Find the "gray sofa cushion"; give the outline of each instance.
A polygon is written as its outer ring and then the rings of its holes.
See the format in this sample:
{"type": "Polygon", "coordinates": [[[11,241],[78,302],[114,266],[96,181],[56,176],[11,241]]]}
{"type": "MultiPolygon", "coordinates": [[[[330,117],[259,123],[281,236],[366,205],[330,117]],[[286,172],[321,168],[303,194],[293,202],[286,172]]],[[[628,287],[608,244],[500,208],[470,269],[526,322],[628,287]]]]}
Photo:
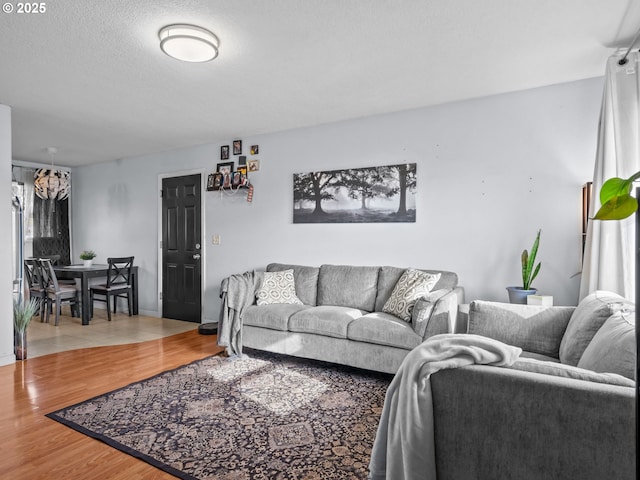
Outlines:
{"type": "Polygon", "coordinates": [[[559,358],[560,343],[575,307],[551,307],[520,305],[483,301],[473,301],[470,306],[468,333],[481,335],[495,339],[511,345],[517,346],[527,351],[552,357],[559,358]]]}
{"type": "Polygon", "coordinates": [[[321,265],[318,280],[318,287],[317,304],[355,308],[369,312],[374,311],[377,291],[378,275],[379,267],[348,266],[340,265],[321,265]]]}
{"type": "Polygon", "coordinates": [[[636,372],[636,359],[635,314],[634,310],[624,310],[616,313],[607,319],[595,335],[585,350],[579,362],[578,367],[599,372],[616,373],[634,381],[636,372]]]}
{"type": "MultiPolygon", "coordinates": [[[[384,305],[390,296],[395,286],[402,275],[407,268],[403,268],[388,266],[382,266],[380,270],[378,278],[377,293],[374,311],[382,311],[384,305]]],[[[458,283],[458,277],[456,273],[446,271],[419,269],[422,271],[433,274],[441,273],[440,279],[432,289],[434,291],[440,289],[452,289],[456,287],[458,283]]]]}
{"type": "Polygon", "coordinates": [[[298,312],[290,317],[288,329],[292,332],[310,333],[340,338],[347,338],[347,328],[350,322],[357,318],[361,317],[365,312],[361,310],[348,307],[332,306],[316,306],[298,312]]]}
{"type": "Polygon", "coordinates": [[[559,357],[562,363],[577,366],[584,352],[596,333],[610,316],[624,307],[627,303],[623,297],[612,292],[596,291],[583,299],[576,308],[568,325],[560,346],[559,357]]]}
{"type": "Polygon", "coordinates": [[[289,319],[293,314],[312,307],[298,304],[271,304],[261,306],[253,305],[246,308],[242,318],[243,324],[248,325],[272,329],[284,331],[288,330],[289,319]]]}
{"type": "Polygon", "coordinates": [[[269,272],[274,272],[292,269],[294,273],[295,286],[296,294],[301,301],[306,305],[316,306],[317,296],[317,284],[319,271],[319,267],[315,267],[296,265],[292,265],[277,263],[272,263],[267,266],[266,270],[269,272]]]}
{"type": "Polygon", "coordinates": [[[412,326],[408,323],[403,321],[392,315],[381,312],[373,312],[356,319],[348,324],[347,334],[347,338],[351,340],[369,343],[396,347],[410,350],[414,348],[422,342],[422,338],[414,332],[412,326]]]}

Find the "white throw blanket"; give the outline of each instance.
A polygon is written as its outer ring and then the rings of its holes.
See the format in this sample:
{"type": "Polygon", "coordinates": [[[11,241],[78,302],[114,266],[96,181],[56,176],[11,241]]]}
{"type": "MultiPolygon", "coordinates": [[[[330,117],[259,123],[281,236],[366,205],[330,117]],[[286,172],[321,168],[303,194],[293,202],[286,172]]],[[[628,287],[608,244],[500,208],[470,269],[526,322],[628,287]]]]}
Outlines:
{"type": "Polygon", "coordinates": [[[476,335],[458,334],[443,334],[431,337],[410,352],[404,360],[388,389],[371,457],[369,478],[373,480],[387,479],[392,480],[436,480],[436,472],[432,396],[431,392],[430,375],[440,370],[460,367],[473,364],[483,364],[497,366],[509,366],[520,356],[521,349],[489,338],[476,335]]]}
{"type": "Polygon", "coordinates": [[[256,290],[262,279],[262,273],[253,271],[232,275],[222,281],[220,297],[222,298],[222,308],[219,325],[218,334],[218,345],[226,347],[227,354],[232,357],[242,354],[242,316],[245,309],[254,303],[256,290]]]}

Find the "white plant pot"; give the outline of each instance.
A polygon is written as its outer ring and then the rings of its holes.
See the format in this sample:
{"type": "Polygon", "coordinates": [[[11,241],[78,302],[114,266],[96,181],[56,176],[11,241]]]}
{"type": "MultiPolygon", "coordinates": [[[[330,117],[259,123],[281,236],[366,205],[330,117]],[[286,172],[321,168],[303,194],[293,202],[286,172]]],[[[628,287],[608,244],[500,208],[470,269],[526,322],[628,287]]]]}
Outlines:
{"type": "Polygon", "coordinates": [[[87,260],[83,260],[84,266],[85,267],[87,268],[92,266],[92,264],[93,260],[91,259],[87,260]]]}

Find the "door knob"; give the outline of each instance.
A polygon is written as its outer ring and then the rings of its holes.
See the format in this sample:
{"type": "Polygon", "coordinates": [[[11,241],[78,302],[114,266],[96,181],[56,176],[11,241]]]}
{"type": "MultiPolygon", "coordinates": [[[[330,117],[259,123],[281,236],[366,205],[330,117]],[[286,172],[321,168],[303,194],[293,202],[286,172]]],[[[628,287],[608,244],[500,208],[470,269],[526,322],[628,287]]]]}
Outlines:
{"type": "Polygon", "coordinates": [[[194,254],[193,257],[193,259],[198,260],[202,257],[201,256],[200,254],[194,254]]]}

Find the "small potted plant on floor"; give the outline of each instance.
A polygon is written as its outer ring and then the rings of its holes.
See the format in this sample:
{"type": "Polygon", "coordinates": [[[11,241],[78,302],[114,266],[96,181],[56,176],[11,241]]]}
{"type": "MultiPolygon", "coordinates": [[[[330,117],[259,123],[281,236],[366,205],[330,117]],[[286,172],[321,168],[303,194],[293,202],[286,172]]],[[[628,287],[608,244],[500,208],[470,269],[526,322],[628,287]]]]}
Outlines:
{"type": "Polygon", "coordinates": [[[531,287],[533,281],[538,274],[541,268],[541,263],[535,264],[536,257],[539,245],[541,231],[539,229],[530,253],[526,249],[522,252],[521,259],[522,277],[523,285],[519,287],[507,287],[510,303],[527,304],[527,295],[534,295],[537,291],[537,289],[531,287]]]}
{"type": "Polygon", "coordinates": [[[28,301],[24,301],[21,297],[17,300],[14,299],[13,307],[14,329],[14,352],[17,360],[23,360],[27,358],[27,345],[26,330],[31,320],[39,310],[39,304],[37,299],[31,297],[28,301]]]}
{"type": "Polygon", "coordinates": [[[95,252],[91,250],[85,250],[81,252],[80,257],[83,261],[85,267],[91,267],[92,265],[92,261],[96,256],[95,252]]]}

